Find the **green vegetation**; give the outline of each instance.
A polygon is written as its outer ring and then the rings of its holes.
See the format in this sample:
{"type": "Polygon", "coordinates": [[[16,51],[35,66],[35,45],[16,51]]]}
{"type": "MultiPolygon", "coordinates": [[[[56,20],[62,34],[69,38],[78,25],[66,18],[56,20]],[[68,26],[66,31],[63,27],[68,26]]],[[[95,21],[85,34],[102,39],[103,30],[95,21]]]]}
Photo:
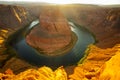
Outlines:
{"type": "Polygon", "coordinates": [[[77,64],[81,64],[85,62],[84,61],[87,57],[89,53],[90,49],[90,46],[93,44],[90,44],[87,48],[84,53],[84,55],[80,60],[80,62],[79,60],[77,64]]]}

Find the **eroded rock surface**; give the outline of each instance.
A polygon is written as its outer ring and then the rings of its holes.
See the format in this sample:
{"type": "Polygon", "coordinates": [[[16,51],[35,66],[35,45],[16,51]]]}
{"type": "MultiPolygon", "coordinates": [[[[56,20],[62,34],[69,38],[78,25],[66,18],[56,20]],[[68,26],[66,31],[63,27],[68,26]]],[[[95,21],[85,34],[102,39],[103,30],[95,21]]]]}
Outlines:
{"type": "Polygon", "coordinates": [[[88,51],[89,54],[88,54],[86,58],[83,62],[83,63],[78,65],[78,66],[75,67],[74,72],[72,75],[69,75],[70,80],[118,80],[120,79],[115,79],[113,76],[117,75],[115,74],[120,75],[116,72],[114,72],[118,69],[119,72],[119,67],[118,67],[120,64],[116,64],[119,63],[119,60],[116,60],[120,57],[117,57],[118,52],[120,49],[120,44],[118,45],[117,45],[112,48],[102,49],[95,46],[91,45],[89,50],[88,51]],[[118,58],[113,59],[112,55],[113,57],[114,55],[118,58]],[[111,78],[112,76],[113,78],[113,79],[111,78]],[[112,63],[111,61],[112,58],[112,63]],[[106,66],[103,66],[104,65],[106,66]]]}
{"type": "Polygon", "coordinates": [[[36,48],[41,52],[49,54],[55,51],[65,47],[66,46],[70,43],[71,39],[71,30],[66,19],[62,14],[59,9],[59,8],[52,7],[52,8],[46,7],[48,8],[44,8],[41,13],[39,17],[40,25],[37,26],[33,28],[26,38],[27,42],[27,43],[35,48],[36,48]]]}
{"type": "Polygon", "coordinates": [[[25,26],[30,23],[33,19],[33,18],[24,7],[20,6],[6,5],[0,5],[0,27],[3,28],[7,29],[6,28],[8,29],[9,28],[13,30],[15,30],[25,26]]]}
{"type": "Polygon", "coordinates": [[[10,37],[9,36],[19,29],[26,26],[27,25],[33,20],[33,18],[25,8],[21,6],[5,5],[0,4],[0,72],[4,71],[6,67],[8,70],[8,67],[13,69],[16,70],[20,68],[21,67],[16,67],[16,69],[12,66],[10,65],[14,65],[10,63],[9,66],[8,63],[12,61],[17,61],[15,62],[11,62],[16,64],[15,65],[23,66],[21,64],[23,63],[25,66],[27,68],[26,66],[30,65],[28,64],[24,64],[24,63],[25,62],[19,59],[13,60],[13,57],[17,56],[14,53],[14,52],[11,47],[7,45],[6,47],[6,43],[8,39],[9,38],[7,37],[12,38],[10,37]],[[20,60],[20,64],[19,65],[19,60],[20,60]],[[6,64],[7,66],[5,66],[6,64]]]}
{"type": "Polygon", "coordinates": [[[119,77],[120,73],[120,49],[117,53],[116,51],[116,55],[114,56],[108,61],[104,64],[100,70],[99,80],[120,80],[120,75],[119,77]]]}
{"type": "Polygon", "coordinates": [[[95,35],[96,39],[99,42],[95,44],[97,45],[97,46],[101,48],[105,48],[112,47],[116,44],[118,44],[120,41],[120,30],[119,32],[120,28],[120,8],[118,7],[105,7],[95,6],[85,5],[87,6],[83,5],[69,5],[61,7],[61,9],[64,13],[66,16],[67,17],[71,19],[73,21],[85,27],[91,31],[95,35]]]}

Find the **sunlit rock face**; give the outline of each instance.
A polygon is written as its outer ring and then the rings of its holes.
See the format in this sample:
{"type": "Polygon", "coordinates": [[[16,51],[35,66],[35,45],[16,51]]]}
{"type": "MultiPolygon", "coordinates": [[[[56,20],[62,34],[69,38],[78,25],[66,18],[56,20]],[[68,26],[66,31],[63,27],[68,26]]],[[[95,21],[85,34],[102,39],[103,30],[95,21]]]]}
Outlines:
{"type": "Polygon", "coordinates": [[[60,11],[59,8],[53,7],[46,7],[45,9],[44,7],[39,17],[40,25],[39,25],[32,29],[28,36],[26,37],[27,43],[35,48],[36,48],[42,52],[45,53],[49,54],[55,52],[55,51],[65,47],[66,46],[70,43],[71,39],[71,30],[69,26],[67,21],[60,11]]]}
{"type": "Polygon", "coordinates": [[[119,77],[120,73],[120,58],[119,60],[120,55],[120,51],[116,52],[116,55],[114,56],[108,61],[104,64],[100,70],[100,74],[98,78],[100,80],[120,80],[120,75],[119,77]]]}
{"type": "Polygon", "coordinates": [[[89,53],[85,59],[83,60],[82,64],[80,64],[74,68],[74,72],[71,76],[70,74],[69,77],[71,80],[120,80],[120,75],[119,77],[120,71],[120,58],[119,60],[120,54],[120,44],[117,45],[112,48],[102,49],[97,47],[93,45],[91,45],[89,46],[89,50],[85,51],[89,53]]]}

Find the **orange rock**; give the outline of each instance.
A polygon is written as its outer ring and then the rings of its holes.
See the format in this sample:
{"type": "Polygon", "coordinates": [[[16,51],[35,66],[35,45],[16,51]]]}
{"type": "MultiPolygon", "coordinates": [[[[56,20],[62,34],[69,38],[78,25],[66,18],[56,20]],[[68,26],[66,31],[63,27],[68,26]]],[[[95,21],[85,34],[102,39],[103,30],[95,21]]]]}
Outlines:
{"type": "Polygon", "coordinates": [[[100,71],[100,73],[99,80],[120,80],[120,51],[119,51],[115,53],[117,54],[110,59],[110,60],[105,63],[105,66],[104,64],[100,71]]]}
{"type": "Polygon", "coordinates": [[[0,73],[0,80],[67,80],[67,74],[63,67],[61,67],[57,68],[54,72],[51,68],[45,66],[43,67],[42,67],[36,70],[37,69],[29,69],[16,75],[12,74],[6,74],[0,73]]]}
{"type": "Polygon", "coordinates": [[[5,72],[5,74],[14,74],[12,70],[11,69],[7,69],[5,72]]]}
{"type": "Polygon", "coordinates": [[[74,70],[74,73],[71,75],[69,75],[70,80],[120,80],[118,79],[113,77],[113,79],[110,77],[117,75],[119,76],[120,72],[119,73],[120,67],[120,62],[119,64],[120,60],[119,61],[120,53],[120,45],[117,45],[112,48],[102,49],[99,48],[93,45],[91,45],[88,53],[89,53],[87,57],[83,62],[83,63],[78,65],[74,70]],[[118,57],[115,58],[115,56],[116,56],[118,57]],[[112,57],[113,55],[114,57],[112,57]],[[113,58],[115,59],[112,59],[113,58]]]}
{"type": "Polygon", "coordinates": [[[28,44],[34,47],[35,48],[39,49],[41,52],[49,54],[55,51],[65,47],[66,46],[70,43],[71,39],[71,30],[65,17],[63,16],[58,7],[57,8],[53,7],[51,8],[48,7],[43,9],[41,14],[40,15],[39,19],[40,23],[41,24],[33,28],[26,38],[28,44]]]}

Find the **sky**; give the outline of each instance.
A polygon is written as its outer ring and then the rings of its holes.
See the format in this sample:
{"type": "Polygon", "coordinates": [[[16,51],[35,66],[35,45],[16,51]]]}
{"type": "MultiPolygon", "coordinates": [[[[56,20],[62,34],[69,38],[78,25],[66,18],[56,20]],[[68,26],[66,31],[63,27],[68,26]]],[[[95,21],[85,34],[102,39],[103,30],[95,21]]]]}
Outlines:
{"type": "Polygon", "coordinates": [[[23,1],[27,2],[25,1],[32,2],[46,2],[50,3],[63,4],[77,3],[78,3],[82,4],[80,3],[85,4],[92,4],[105,5],[119,4],[120,4],[120,0],[0,0],[1,1],[23,1]]]}

